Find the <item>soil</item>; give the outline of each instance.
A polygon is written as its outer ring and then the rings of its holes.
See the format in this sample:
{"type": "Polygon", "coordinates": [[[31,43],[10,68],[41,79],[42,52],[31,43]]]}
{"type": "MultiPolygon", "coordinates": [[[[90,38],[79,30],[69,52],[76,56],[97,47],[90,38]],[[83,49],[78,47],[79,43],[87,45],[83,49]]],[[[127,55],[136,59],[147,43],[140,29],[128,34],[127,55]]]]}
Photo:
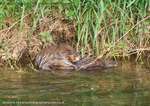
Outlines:
{"type": "Polygon", "coordinates": [[[0,31],[0,66],[7,65],[11,63],[20,63],[25,65],[29,64],[35,60],[35,58],[42,48],[44,48],[46,44],[50,43],[57,44],[61,42],[67,42],[70,40],[72,40],[75,35],[75,26],[74,22],[71,22],[66,19],[62,17],[57,17],[57,14],[52,14],[44,17],[39,20],[36,26],[35,30],[34,31],[31,22],[32,24],[32,19],[31,13],[24,18],[22,27],[19,26],[19,22],[21,21],[16,21],[13,19],[9,17],[4,21],[4,24],[5,28],[1,30],[0,31]],[[41,33],[45,32],[43,33],[47,32],[51,34],[47,35],[48,38],[52,36],[53,40],[52,42],[48,41],[44,42],[42,36],[40,36],[41,33]]]}

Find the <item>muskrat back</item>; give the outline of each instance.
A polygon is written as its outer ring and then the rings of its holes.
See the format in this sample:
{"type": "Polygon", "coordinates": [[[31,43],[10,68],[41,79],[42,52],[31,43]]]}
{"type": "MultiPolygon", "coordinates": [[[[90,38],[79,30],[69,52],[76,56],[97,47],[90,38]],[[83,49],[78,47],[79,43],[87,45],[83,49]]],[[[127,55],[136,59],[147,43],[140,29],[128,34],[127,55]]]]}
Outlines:
{"type": "Polygon", "coordinates": [[[35,62],[36,66],[37,66],[42,69],[51,70],[48,68],[52,66],[59,67],[66,69],[71,67],[75,68],[75,65],[72,63],[78,61],[80,58],[78,53],[78,56],[74,49],[70,46],[66,44],[57,45],[51,44],[49,45],[48,45],[44,48],[42,50],[37,56],[35,62]]]}

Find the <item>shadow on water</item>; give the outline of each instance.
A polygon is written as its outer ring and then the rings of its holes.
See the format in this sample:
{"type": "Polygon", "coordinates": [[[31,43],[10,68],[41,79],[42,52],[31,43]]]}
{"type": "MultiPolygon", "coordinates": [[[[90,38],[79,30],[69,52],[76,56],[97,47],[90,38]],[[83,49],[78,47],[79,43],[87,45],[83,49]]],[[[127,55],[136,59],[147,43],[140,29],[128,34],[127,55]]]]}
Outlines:
{"type": "Polygon", "coordinates": [[[25,105],[32,106],[35,104],[41,106],[41,104],[45,106],[54,105],[77,106],[115,106],[148,106],[150,103],[150,74],[149,70],[144,67],[140,65],[136,65],[131,63],[126,63],[121,66],[116,68],[100,71],[80,72],[58,72],[54,73],[46,72],[42,72],[14,71],[7,69],[1,69],[0,74],[0,103],[7,106],[20,106],[25,105]],[[23,102],[20,105],[19,102],[23,102]]]}

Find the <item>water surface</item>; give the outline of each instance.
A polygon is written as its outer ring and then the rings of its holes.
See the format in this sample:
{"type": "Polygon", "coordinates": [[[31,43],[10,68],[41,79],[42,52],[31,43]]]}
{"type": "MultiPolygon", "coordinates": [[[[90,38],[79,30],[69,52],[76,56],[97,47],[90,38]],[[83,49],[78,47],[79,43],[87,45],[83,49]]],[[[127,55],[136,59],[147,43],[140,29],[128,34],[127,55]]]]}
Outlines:
{"type": "Polygon", "coordinates": [[[61,105],[68,106],[150,106],[150,70],[147,68],[140,65],[136,65],[131,63],[126,63],[121,66],[105,70],[101,70],[86,72],[87,71],[81,72],[77,72],[59,71],[51,73],[49,72],[33,72],[29,70],[15,71],[7,69],[0,69],[0,103],[7,106],[33,106],[33,104],[37,106],[61,105]]]}

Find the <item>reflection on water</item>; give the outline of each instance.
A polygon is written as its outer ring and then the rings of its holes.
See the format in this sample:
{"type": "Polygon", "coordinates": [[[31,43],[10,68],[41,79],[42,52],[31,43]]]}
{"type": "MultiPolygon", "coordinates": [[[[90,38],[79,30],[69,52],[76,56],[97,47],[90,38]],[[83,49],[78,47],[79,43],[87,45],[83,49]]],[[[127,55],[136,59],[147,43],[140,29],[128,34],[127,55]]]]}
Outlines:
{"type": "MultiPolygon", "coordinates": [[[[110,69],[101,71],[81,72],[66,72],[66,71],[54,73],[46,72],[30,72],[26,71],[18,72],[6,69],[0,69],[0,104],[4,101],[45,101],[50,103],[47,105],[52,104],[59,105],[61,104],[67,106],[104,106],[148,106],[150,103],[150,74],[149,70],[139,65],[135,65],[130,63],[127,63],[123,65],[114,69],[110,69]]],[[[32,106],[32,104],[28,104],[28,106],[32,106]]],[[[38,105],[41,106],[41,104],[38,105]]],[[[21,105],[16,105],[19,106],[21,105]]]]}

